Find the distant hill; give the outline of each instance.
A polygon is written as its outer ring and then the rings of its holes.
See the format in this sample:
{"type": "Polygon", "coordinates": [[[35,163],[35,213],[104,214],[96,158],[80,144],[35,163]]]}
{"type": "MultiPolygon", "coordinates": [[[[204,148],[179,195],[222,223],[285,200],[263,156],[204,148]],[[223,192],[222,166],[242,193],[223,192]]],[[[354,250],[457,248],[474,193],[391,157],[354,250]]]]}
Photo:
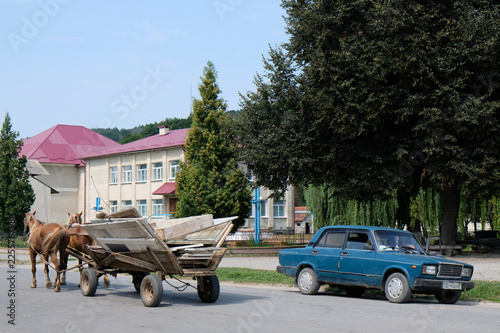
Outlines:
{"type": "Polygon", "coordinates": [[[171,130],[177,129],[190,128],[192,123],[192,119],[191,115],[187,118],[168,118],[163,121],[153,123],[144,125],[140,125],[130,129],[106,128],[92,128],[92,130],[106,137],[123,144],[134,141],[154,135],[158,133],[158,126],[164,125],[169,126],[171,130]]]}
{"type": "MultiPolygon", "coordinates": [[[[191,115],[187,118],[167,118],[163,121],[137,126],[131,129],[105,128],[92,128],[92,130],[108,138],[123,144],[127,143],[158,134],[158,126],[164,125],[169,126],[171,130],[179,129],[190,128],[192,124],[192,117],[191,115]]],[[[226,113],[236,119],[239,117],[240,111],[230,110],[226,113]]]]}

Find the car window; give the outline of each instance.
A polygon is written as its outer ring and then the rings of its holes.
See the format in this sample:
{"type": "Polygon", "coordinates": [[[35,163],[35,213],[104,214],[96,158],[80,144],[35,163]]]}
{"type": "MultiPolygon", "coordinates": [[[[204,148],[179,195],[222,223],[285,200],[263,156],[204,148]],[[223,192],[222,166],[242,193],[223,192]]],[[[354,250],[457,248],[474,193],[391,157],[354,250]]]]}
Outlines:
{"type": "Polygon", "coordinates": [[[378,230],[374,232],[377,245],[379,251],[414,251],[422,253],[424,252],[418,242],[412,234],[404,232],[388,230],[378,230]]]}
{"type": "Polygon", "coordinates": [[[349,232],[346,249],[364,249],[366,245],[367,246],[371,246],[371,242],[369,237],[367,233],[363,232],[349,232]]]}
{"type": "Polygon", "coordinates": [[[345,232],[338,231],[336,232],[329,231],[329,232],[324,233],[321,238],[318,242],[316,246],[317,247],[338,248],[342,248],[344,244],[345,236],[345,232]]]}

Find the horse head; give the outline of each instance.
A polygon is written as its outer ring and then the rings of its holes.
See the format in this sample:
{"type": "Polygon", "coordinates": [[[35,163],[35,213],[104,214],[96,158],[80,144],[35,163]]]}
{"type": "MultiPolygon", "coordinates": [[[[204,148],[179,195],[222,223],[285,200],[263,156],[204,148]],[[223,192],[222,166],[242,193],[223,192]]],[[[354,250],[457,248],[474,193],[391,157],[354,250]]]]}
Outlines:
{"type": "Polygon", "coordinates": [[[68,224],[68,226],[70,226],[76,223],[77,224],[82,224],[82,221],[81,216],[83,212],[78,213],[74,213],[72,214],[68,212],[69,219],[68,224]]]}
{"type": "Polygon", "coordinates": [[[34,213],[25,213],[24,223],[24,227],[26,234],[28,234],[31,228],[36,221],[35,218],[36,211],[32,212],[34,213]]]}

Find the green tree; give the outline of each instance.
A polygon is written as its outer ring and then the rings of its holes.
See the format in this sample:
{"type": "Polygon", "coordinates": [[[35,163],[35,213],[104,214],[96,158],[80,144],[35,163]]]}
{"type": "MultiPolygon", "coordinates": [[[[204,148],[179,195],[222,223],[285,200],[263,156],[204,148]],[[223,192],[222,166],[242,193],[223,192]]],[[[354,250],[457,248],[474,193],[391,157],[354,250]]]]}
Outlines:
{"type": "Polygon", "coordinates": [[[176,193],[179,199],[176,216],[181,217],[205,214],[213,214],[215,218],[233,216],[239,217],[235,224],[236,229],[244,224],[244,219],[249,216],[251,195],[248,181],[243,172],[238,168],[236,147],[232,144],[234,133],[230,122],[231,118],[226,115],[226,103],[219,96],[221,92],[217,83],[217,73],[213,64],[209,61],[204,69],[199,87],[200,99],[193,99],[193,124],[189,131],[185,146],[185,161],[180,163],[180,170],[176,177],[176,193]]]}
{"type": "Polygon", "coordinates": [[[12,130],[11,119],[7,113],[0,134],[0,231],[11,233],[22,233],[24,225],[23,222],[24,216],[30,209],[35,199],[35,196],[31,185],[29,182],[29,174],[26,168],[27,160],[25,156],[19,157],[23,142],[15,139],[20,135],[12,130]]]}
{"type": "MultiPolygon", "coordinates": [[[[262,175],[271,189],[301,180],[318,186],[325,182],[344,198],[365,201],[390,198],[396,191],[398,198],[398,218],[410,223],[410,204],[421,188],[433,188],[443,193],[441,226],[442,238],[446,244],[454,244],[457,233],[457,221],[461,195],[490,197],[500,192],[500,151],[496,148],[500,143],[499,129],[500,46],[499,6],[489,1],[475,0],[438,2],[408,1],[383,1],[367,0],[338,2],[322,0],[283,0],[282,5],[287,11],[286,22],[290,41],[283,46],[287,53],[281,59],[290,59],[293,78],[299,93],[278,95],[280,103],[274,103],[264,95],[261,105],[268,107],[276,114],[280,106],[300,96],[296,102],[288,104],[288,110],[267,125],[263,121],[259,134],[242,143],[246,147],[268,147],[276,142],[266,130],[282,133],[287,129],[285,119],[296,119],[288,129],[293,140],[285,139],[283,145],[273,146],[272,154],[279,157],[268,158],[252,166],[257,179],[262,175]]],[[[283,61],[275,61],[267,78],[281,77],[283,61]]],[[[279,84],[266,90],[275,93],[286,86],[286,80],[279,80],[279,84]]],[[[249,111],[264,114],[271,112],[260,106],[249,111]]]]}

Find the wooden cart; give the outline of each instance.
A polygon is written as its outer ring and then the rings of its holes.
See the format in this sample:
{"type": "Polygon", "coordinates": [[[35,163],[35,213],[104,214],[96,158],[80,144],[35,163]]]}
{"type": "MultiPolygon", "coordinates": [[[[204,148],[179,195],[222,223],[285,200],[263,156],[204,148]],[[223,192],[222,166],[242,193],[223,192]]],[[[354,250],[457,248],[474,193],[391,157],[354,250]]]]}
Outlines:
{"type": "Polygon", "coordinates": [[[197,283],[196,287],[186,283],[179,289],[183,290],[189,286],[196,288],[200,299],[204,302],[213,303],[219,298],[220,286],[215,271],[227,250],[221,246],[232,227],[232,222],[236,217],[211,220],[211,215],[178,221],[172,220],[156,230],[143,218],[109,219],[102,223],[95,223],[82,226],[92,236],[98,245],[87,246],[86,249],[92,259],[90,266],[82,271],[80,285],[83,296],[93,296],[96,292],[98,277],[103,274],[109,274],[115,276],[120,273],[129,273],[132,277],[132,282],[136,290],[141,294],[141,298],[145,306],[158,306],[163,296],[163,282],[167,276],[179,280],[176,276],[196,279],[197,283]],[[191,232],[181,237],[162,239],[166,231],[167,235],[172,229],[178,237],[182,230],[191,232]],[[193,226],[197,227],[196,220],[210,219],[211,226],[207,227],[205,222],[197,231],[192,232],[193,226]]]}

